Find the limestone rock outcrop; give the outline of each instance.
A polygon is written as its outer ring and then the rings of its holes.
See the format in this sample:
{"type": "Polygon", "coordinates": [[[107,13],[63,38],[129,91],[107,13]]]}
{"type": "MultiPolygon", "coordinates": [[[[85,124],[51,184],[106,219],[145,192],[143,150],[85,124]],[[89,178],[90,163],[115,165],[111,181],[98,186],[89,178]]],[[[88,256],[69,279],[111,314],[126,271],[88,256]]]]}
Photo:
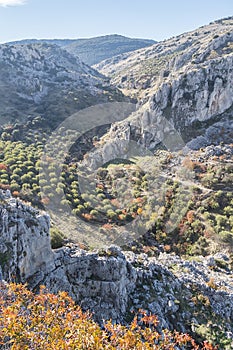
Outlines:
{"type": "Polygon", "coordinates": [[[224,332],[231,336],[233,331],[233,301],[232,262],[228,254],[217,254],[206,258],[200,257],[199,261],[186,261],[177,256],[163,253],[156,257],[150,257],[146,254],[135,254],[131,252],[122,252],[116,245],[105,249],[102,253],[85,251],[72,244],[53,251],[50,246],[49,227],[49,216],[45,213],[41,213],[27,205],[11,198],[9,193],[1,192],[1,207],[0,276],[7,281],[27,282],[30,288],[37,290],[41,284],[45,285],[50,292],[66,291],[86,310],[92,311],[96,320],[101,323],[109,318],[114,321],[128,322],[132,316],[131,311],[142,308],[158,315],[162,327],[176,328],[184,332],[193,331],[209,318],[217,322],[222,322],[224,332]]]}
{"type": "MultiPolygon", "coordinates": [[[[229,131],[228,124],[232,125],[233,111],[233,18],[231,17],[210,24],[188,33],[158,43],[149,48],[144,49],[118,57],[112,61],[103,62],[96,66],[99,71],[111,77],[113,83],[117,84],[125,93],[138,99],[138,112],[127,119],[125,123],[130,124],[131,128],[136,130],[136,135],[131,135],[132,139],[152,150],[160,143],[166,143],[166,128],[169,124],[171,134],[172,128],[181,135],[185,143],[203,134],[207,128],[214,125],[218,122],[222,121],[222,139],[218,139],[218,133],[202,141],[202,147],[232,138],[232,126],[229,131]]],[[[121,123],[110,136],[111,140],[122,133],[123,124],[121,123]]]]}
{"type": "Polygon", "coordinates": [[[46,270],[51,261],[53,261],[53,253],[50,246],[50,238],[49,234],[50,220],[47,214],[42,214],[38,211],[30,206],[19,201],[11,197],[9,191],[5,192],[1,191],[0,195],[4,205],[1,205],[0,226],[1,237],[0,244],[0,255],[3,277],[8,280],[16,280],[25,281],[31,276],[35,274],[42,269],[46,270]]]}

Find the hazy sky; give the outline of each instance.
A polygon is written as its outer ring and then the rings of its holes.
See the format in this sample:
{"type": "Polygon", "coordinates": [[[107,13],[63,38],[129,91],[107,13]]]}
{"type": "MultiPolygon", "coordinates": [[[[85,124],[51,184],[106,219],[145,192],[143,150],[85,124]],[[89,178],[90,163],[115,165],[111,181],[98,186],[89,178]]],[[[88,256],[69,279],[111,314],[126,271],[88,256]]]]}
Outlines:
{"type": "Polygon", "coordinates": [[[119,34],[132,37],[151,38],[157,40],[161,40],[191,30],[208,23],[213,20],[233,15],[233,0],[117,0],[0,0],[0,42],[4,42],[18,39],[29,38],[73,38],[90,37],[108,34],[119,34]]]}

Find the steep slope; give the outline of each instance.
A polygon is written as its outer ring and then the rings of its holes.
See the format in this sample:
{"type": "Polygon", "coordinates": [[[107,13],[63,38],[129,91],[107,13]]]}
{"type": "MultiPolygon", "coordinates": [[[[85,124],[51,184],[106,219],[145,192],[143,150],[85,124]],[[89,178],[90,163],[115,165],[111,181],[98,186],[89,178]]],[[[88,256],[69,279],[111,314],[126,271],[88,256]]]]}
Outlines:
{"type": "Polygon", "coordinates": [[[29,39],[23,40],[19,42],[14,42],[11,44],[15,44],[19,43],[23,44],[36,43],[42,43],[55,44],[64,48],[69,52],[79,57],[81,61],[82,61],[89,65],[97,64],[101,61],[123,53],[133,51],[145,47],[149,46],[155,43],[154,40],[130,38],[123,36],[115,34],[116,35],[109,35],[85,39],[41,39],[43,40],[29,39]]]}
{"type": "MultiPolygon", "coordinates": [[[[218,119],[223,120],[232,116],[233,94],[233,74],[232,70],[233,58],[233,17],[219,20],[189,33],[184,34],[156,44],[148,48],[118,56],[100,63],[94,67],[104,74],[110,76],[112,83],[116,84],[126,94],[137,98],[142,110],[138,112],[139,117],[134,118],[134,127],[139,131],[138,140],[148,147],[153,147],[158,133],[158,125],[156,121],[158,117],[168,120],[178,131],[182,132],[186,141],[201,134],[218,119]],[[190,133],[190,125],[195,125],[190,133]]],[[[231,122],[227,122],[227,129],[231,122]]]]}
{"type": "Polygon", "coordinates": [[[230,349],[233,329],[233,315],[232,257],[228,254],[217,254],[192,261],[184,260],[177,256],[162,253],[155,257],[150,257],[146,254],[135,254],[129,251],[124,253],[117,247],[112,246],[99,254],[95,252],[86,252],[73,244],[53,251],[50,247],[49,226],[50,222],[48,215],[39,212],[28,205],[12,198],[8,192],[0,191],[1,202],[0,207],[1,214],[0,221],[1,234],[0,257],[0,282],[3,277],[7,281],[15,280],[23,283],[27,282],[29,287],[37,290],[42,283],[51,292],[67,291],[84,309],[94,310],[94,317],[101,323],[105,320],[122,321],[129,322],[133,316],[132,310],[143,309],[158,315],[162,327],[190,332],[198,339],[203,336],[208,338],[217,345],[230,345],[225,349],[230,349]]]}
{"type": "Polygon", "coordinates": [[[114,88],[109,85],[108,80],[98,72],[84,64],[76,57],[55,45],[44,44],[12,45],[0,45],[0,88],[1,98],[0,113],[2,123],[17,119],[21,119],[28,115],[40,115],[45,117],[50,125],[56,124],[63,119],[81,108],[112,99],[122,99],[122,94],[114,88]]]}

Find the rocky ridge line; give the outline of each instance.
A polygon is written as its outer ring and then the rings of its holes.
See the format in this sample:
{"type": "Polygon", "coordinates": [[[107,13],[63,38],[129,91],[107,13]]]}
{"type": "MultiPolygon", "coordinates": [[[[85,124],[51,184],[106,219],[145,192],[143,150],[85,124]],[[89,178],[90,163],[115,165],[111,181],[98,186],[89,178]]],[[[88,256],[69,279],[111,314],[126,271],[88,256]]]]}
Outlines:
{"type": "Polygon", "coordinates": [[[233,18],[231,17],[200,28],[192,32],[183,34],[179,36],[154,45],[150,48],[144,49],[100,63],[96,68],[101,72],[111,77],[111,81],[119,87],[126,94],[138,98],[138,112],[127,118],[126,122],[114,127],[109,138],[114,139],[129,125],[134,131],[131,137],[144,146],[152,150],[160,143],[164,143],[167,134],[165,124],[176,131],[180,133],[185,143],[202,135],[208,128],[213,126],[218,122],[222,123],[221,128],[224,132],[221,139],[217,135],[211,136],[190,144],[195,150],[199,145],[204,146],[232,139],[233,91],[233,73],[232,69],[233,63],[233,18]]]}

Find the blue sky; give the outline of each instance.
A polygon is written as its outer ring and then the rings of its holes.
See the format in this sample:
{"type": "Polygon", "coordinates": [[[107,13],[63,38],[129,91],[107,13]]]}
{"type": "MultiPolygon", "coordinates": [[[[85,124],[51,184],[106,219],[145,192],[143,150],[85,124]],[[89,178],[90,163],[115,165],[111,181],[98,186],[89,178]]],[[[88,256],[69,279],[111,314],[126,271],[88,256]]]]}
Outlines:
{"type": "Polygon", "coordinates": [[[233,0],[154,0],[0,0],[0,42],[4,42],[18,39],[31,38],[75,38],[90,37],[108,34],[119,34],[134,37],[149,38],[157,40],[162,40],[181,33],[191,30],[208,23],[213,20],[233,15],[233,0]]]}

